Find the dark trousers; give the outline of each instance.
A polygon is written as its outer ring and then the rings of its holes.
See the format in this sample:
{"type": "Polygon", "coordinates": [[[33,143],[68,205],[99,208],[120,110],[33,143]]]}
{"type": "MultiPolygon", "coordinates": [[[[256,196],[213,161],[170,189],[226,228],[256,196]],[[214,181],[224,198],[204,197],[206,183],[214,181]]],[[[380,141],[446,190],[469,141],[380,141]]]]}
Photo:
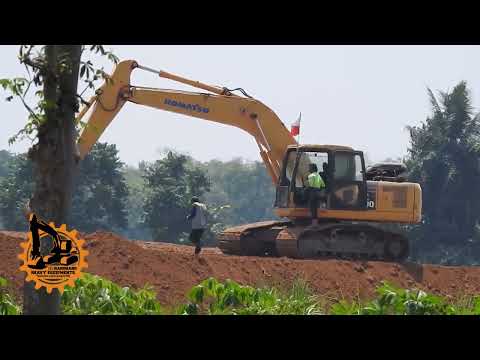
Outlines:
{"type": "Polygon", "coordinates": [[[204,232],[204,229],[192,229],[191,233],[190,234],[190,240],[195,246],[196,252],[199,252],[201,249],[202,245],[201,238],[204,232]]]}
{"type": "Polygon", "coordinates": [[[309,188],[308,191],[308,206],[310,209],[310,213],[312,217],[312,219],[316,219],[317,217],[317,211],[318,205],[320,202],[320,197],[319,190],[311,188],[309,188]]]}
{"type": "Polygon", "coordinates": [[[322,193],[323,193],[321,189],[312,188],[308,188],[308,201],[309,207],[311,214],[312,219],[316,219],[317,217],[317,211],[322,193]]]}

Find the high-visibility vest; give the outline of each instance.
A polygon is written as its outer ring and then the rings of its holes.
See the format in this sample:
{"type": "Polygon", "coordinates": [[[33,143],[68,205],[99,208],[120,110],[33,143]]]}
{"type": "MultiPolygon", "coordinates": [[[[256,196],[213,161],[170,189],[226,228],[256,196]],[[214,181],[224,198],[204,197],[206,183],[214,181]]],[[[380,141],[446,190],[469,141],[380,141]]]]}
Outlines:
{"type": "Polygon", "coordinates": [[[325,184],[321,176],[317,173],[312,173],[308,175],[308,183],[310,187],[320,189],[325,188],[325,184]]]}

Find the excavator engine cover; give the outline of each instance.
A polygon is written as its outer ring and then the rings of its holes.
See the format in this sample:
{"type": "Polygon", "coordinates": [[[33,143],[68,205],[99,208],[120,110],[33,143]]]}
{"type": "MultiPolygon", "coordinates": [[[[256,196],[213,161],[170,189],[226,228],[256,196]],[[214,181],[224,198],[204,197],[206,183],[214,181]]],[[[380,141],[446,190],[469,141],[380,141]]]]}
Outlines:
{"type": "Polygon", "coordinates": [[[407,169],[405,165],[398,163],[379,163],[367,168],[366,173],[366,179],[372,181],[383,181],[402,182],[406,181],[407,175],[407,169]]]}

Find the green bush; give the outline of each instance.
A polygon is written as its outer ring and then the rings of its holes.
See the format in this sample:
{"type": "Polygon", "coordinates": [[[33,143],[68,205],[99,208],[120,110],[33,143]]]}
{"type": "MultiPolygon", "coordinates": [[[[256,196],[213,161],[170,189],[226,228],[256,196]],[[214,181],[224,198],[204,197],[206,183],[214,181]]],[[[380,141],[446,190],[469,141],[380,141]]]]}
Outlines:
{"type": "MultiPolygon", "coordinates": [[[[341,301],[332,305],[328,310],[321,303],[319,297],[313,295],[305,282],[297,281],[285,292],[273,287],[256,288],[249,286],[243,286],[231,280],[222,282],[210,277],[192,288],[188,294],[188,303],[169,313],[188,315],[206,314],[213,315],[313,315],[317,314],[352,315],[480,315],[480,296],[467,297],[451,305],[444,298],[426,293],[417,289],[409,290],[397,288],[385,282],[377,288],[377,297],[373,300],[364,303],[341,301]]],[[[75,288],[66,287],[62,297],[62,312],[67,315],[144,315],[167,314],[156,299],[154,291],[148,286],[136,291],[127,287],[123,288],[98,276],[84,274],[76,283],[75,288]]],[[[21,315],[21,308],[6,291],[7,281],[0,277],[0,315],[21,315]]]]}
{"type": "Polygon", "coordinates": [[[449,304],[444,298],[426,293],[418,289],[408,290],[397,288],[387,282],[383,282],[381,286],[377,288],[377,298],[365,304],[353,303],[342,301],[332,306],[329,313],[335,315],[439,315],[480,314],[480,297],[473,297],[463,304],[449,304]]]}
{"type": "Polygon", "coordinates": [[[0,278],[0,315],[17,315],[21,313],[21,307],[16,304],[11,296],[6,292],[7,280],[1,277],[0,278]]]}
{"type": "Polygon", "coordinates": [[[188,315],[200,314],[223,315],[274,315],[287,314],[296,315],[319,314],[321,313],[319,304],[316,299],[310,292],[306,284],[301,282],[296,282],[287,293],[283,293],[275,288],[255,288],[248,286],[243,286],[231,280],[227,280],[222,283],[213,278],[209,278],[198,285],[192,288],[188,296],[190,303],[183,306],[178,309],[178,313],[188,315]]]}
{"type": "Polygon", "coordinates": [[[75,288],[66,287],[62,297],[62,305],[64,314],[71,315],[148,315],[161,314],[162,310],[160,305],[152,288],[146,286],[138,291],[134,291],[128,287],[121,287],[101,277],[88,274],[84,274],[81,278],[76,280],[75,288]]]}

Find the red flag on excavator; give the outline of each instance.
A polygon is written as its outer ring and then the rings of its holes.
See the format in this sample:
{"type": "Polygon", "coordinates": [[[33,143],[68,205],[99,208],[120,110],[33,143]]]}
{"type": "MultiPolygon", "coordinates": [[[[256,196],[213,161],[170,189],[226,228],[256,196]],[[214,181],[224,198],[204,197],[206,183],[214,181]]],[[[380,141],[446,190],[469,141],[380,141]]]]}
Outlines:
{"type": "Polygon", "coordinates": [[[297,120],[292,124],[291,125],[291,135],[294,136],[299,135],[300,131],[301,113],[300,114],[297,120]]]}

